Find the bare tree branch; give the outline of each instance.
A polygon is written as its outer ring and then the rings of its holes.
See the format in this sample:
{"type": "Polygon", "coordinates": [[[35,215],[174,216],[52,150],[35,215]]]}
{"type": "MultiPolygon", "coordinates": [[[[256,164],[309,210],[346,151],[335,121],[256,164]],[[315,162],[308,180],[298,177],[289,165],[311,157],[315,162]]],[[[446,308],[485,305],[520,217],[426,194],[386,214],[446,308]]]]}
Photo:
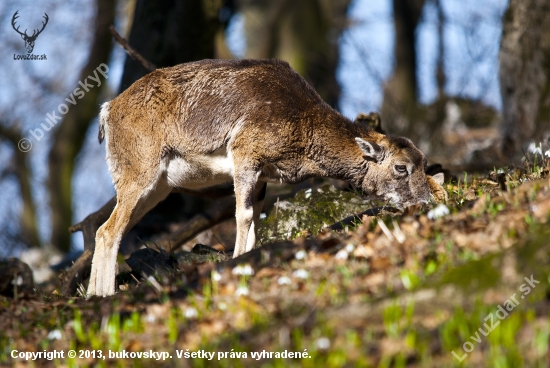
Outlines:
{"type": "Polygon", "coordinates": [[[110,31],[116,41],[127,53],[130,57],[140,63],[143,67],[149,71],[153,71],[157,69],[155,64],[147,60],[131,47],[127,41],[127,40],[122,37],[116,30],[112,24],[109,28],[110,31]]]}

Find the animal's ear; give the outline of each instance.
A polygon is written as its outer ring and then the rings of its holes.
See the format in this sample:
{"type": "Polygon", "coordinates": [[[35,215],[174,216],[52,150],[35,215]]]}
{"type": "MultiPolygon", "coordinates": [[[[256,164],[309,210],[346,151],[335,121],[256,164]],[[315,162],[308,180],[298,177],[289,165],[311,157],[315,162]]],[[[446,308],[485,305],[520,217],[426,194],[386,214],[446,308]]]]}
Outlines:
{"type": "Polygon", "coordinates": [[[383,158],[384,155],[383,148],[377,144],[373,142],[369,142],[357,136],[355,139],[358,145],[366,157],[371,159],[376,162],[380,162],[383,158]]]}
{"type": "Polygon", "coordinates": [[[444,183],[444,173],[440,172],[440,173],[433,175],[432,177],[435,181],[437,183],[442,186],[444,183]]]}

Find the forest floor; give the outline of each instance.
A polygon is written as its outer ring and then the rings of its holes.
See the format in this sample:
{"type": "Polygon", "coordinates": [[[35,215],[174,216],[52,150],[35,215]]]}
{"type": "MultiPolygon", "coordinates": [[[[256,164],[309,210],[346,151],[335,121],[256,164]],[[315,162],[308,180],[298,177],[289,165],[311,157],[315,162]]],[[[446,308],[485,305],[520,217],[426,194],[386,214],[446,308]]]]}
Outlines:
{"type": "Polygon", "coordinates": [[[208,262],[176,262],[175,270],[159,270],[148,278],[118,277],[120,292],[108,298],[63,297],[55,290],[40,287],[35,295],[0,297],[0,365],[67,366],[127,366],[236,367],[260,366],[267,367],[405,367],[545,367],[550,365],[550,221],[550,161],[540,154],[538,163],[531,157],[522,168],[506,168],[482,174],[468,173],[445,186],[449,196],[446,206],[431,204],[407,210],[404,214],[385,214],[367,217],[341,231],[325,231],[313,236],[306,231],[292,239],[266,245],[235,260],[226,261],[224,256],[211,256],[208,262]],[[52,361],[42,357],[32,361],[17,356],[23,352],[50,352],[63,351],[63,357],[52,361]],[[151,352],[167,354],[146,357],[137,355],[151,352]],[[77,357],[67,357],[71,349],[77,357]]]}

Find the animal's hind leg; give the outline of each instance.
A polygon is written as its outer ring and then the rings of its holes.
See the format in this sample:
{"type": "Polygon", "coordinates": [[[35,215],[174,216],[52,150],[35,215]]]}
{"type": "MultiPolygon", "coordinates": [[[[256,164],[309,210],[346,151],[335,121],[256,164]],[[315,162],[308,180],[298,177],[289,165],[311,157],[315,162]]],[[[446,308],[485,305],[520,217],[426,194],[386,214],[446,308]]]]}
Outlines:
{"type": "Polygon", "coordinates": [[[87,294],[105,296],[114,295],[115,291],[116,264],[118,251],[121,239],[143,216],[146,213],[167,196],[170,192],[170,188],[165,185],[151,186],[144,188],[135,185],[127,190],[119,190],[117,194],[117,203],[113,212],[109,218],[98,230],[96,234],[96,241],[91,273],[87,294]]]}

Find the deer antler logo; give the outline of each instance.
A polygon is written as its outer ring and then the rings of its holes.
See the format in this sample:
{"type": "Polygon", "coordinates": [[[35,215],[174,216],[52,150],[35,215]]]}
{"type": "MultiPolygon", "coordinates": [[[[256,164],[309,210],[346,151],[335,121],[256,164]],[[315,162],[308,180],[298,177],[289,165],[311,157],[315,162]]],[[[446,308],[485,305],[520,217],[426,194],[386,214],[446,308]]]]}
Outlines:
{"type": "Polygon", "coordinates": [[[25,42],[25,47],[28,54],[32,53],[34,48],[34,44],[39,34],[43,31],[46,26],[48,22],[49,18],[47,14],[44,15],[45,22],[43,22],[42,29],[38,30],[33,30],[33,34],[29,36],[26,29],[23,33],[19,31],[19,25],[16,29],[16,23],[15,25],[16,20],[19,16],[17,10],[11,20],[12,26],[16,32],[20,34],[22,38],[25,42]]]}

